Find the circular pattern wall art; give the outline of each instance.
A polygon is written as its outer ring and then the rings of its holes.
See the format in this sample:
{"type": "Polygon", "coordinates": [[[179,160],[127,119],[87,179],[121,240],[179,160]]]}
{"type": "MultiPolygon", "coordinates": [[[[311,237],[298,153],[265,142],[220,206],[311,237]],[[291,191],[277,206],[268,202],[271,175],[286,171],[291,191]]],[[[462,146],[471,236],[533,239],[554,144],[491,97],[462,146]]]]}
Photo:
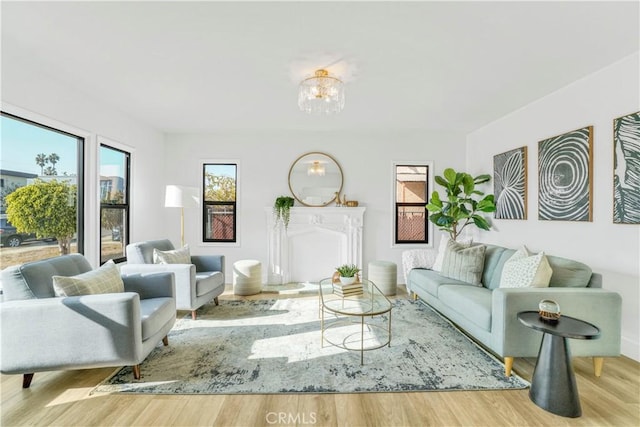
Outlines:
{"type": "Polygon", "coordinates": [[[539,142],[539,194],[538,207],[539,219],[546,220],[592,221],[592,142],[593,128],[590,126],[550,138],[539,142]]]}

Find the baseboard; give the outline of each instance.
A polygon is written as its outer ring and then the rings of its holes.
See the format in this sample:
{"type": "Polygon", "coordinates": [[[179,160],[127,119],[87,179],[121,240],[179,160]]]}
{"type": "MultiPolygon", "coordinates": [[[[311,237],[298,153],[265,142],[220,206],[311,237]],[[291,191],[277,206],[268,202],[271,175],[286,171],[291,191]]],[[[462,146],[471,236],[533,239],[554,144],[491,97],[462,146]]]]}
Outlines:
{"type": "Polygon", "coordinates": [[[640,344],[639,342],[623,336],[621,338],[621,353],[625,356],[637,361],[640,362],[640,344]]]}

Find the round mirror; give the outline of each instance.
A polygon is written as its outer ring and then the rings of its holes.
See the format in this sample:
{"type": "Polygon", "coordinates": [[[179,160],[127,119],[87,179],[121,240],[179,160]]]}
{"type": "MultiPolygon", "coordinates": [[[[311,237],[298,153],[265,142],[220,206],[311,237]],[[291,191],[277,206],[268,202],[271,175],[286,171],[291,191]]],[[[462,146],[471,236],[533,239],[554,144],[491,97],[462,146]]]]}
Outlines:
{"type": "Polygon", "coordinates": [[[335,200],[336,194],[341,192],[343,183],[343,175],[340,167],[336,160],[327,154],[319,152],[310,152],[299,157],[292,165],[290,169],[288,178],[290,191],[298,202],[306,206],[326,206],[335,200]]]}

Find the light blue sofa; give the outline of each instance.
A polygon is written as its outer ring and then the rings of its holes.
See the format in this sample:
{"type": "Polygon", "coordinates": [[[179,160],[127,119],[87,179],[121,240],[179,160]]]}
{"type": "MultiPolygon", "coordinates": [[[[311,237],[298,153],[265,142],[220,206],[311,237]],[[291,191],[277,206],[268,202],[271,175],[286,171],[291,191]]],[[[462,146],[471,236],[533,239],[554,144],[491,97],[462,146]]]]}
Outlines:
{"type": "Polygon", "coordinates": [[[23,374],[23,387],[28,388],[35,372],[59,370],[125,366],[132,365],[135,379],[140,379],[140,364],[161,341],[167,346],[167,335],[176,321],[174,276],[170,273],[122,276],[125,291],[121,293],[111,293],[66,297],[55,297],[52,276],[73,276],[87,272],[92,269],[88,261],[81,254],[71,254],[6,268],[1,273],[3,301],[0,305],[1,332],[0,337],[0,371],[5,374],[23,374]]]}
{"type": "Polygon", "coordinates": [[[445,277],[433,270],[416,268],[410,271],[407,278],[407,290],[416,298],[420,298],[454,323],[475,340],[500,357],[504,358],[506,376],[510,375],[514,357],[537,357],[542,334],[523,325],[517,319],[517,312],[531,310],[537,311],[539,302],[544,299],[554,299],[560,306],[562,314],[584,320],[598,326],[601,332],[599,338],[594,340],[571,340],[570,346],[573,356],[593,356],[595,375],[600,377],[605,356],[619,356],[621,336],[621,298],[619,294],[602,289],[602,276],[591,271],[585,264],[564,258],[552,256],[547,257],[553,270],[549,288],[499,288],[502,269],[505,263],[516,250],[487,244],[482,279],[483,286],[478,286],[445,277]]]}

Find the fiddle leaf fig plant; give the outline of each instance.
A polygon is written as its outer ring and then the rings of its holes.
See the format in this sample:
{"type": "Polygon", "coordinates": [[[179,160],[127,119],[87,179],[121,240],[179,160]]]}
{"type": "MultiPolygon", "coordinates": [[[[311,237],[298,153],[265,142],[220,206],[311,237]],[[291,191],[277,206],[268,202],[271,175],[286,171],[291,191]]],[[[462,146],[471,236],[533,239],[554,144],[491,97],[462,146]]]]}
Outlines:
{"type": "Polygon", "coordinates": [[[433,192],[426,208],[431,214],[428,219],[438,226],[440,230],[448,232],[454,242],[466,226],[473,224],[482,230],[488,230],[492,227],[481,213],[495,212],[496,208],[493,194],[486,195],[481,191],[477,190],[475,186],[490,181],[490,175],[485,174],[474,177],[467,173],[457,172],[451,168],[446,168],[442,176],[435,176],[436,183],[444,187],[446,191],[446,198],[442,199],[437,191],[433,192]]]}
{"type": "Polygon", "coordinates": [[[294,204],[294,198],[287,196],[280,196],[276,198],[273,209],[275,217],[275,222],[276,226],[281,220],[287,230],[290,218],[290,209],[294,204]]]}

